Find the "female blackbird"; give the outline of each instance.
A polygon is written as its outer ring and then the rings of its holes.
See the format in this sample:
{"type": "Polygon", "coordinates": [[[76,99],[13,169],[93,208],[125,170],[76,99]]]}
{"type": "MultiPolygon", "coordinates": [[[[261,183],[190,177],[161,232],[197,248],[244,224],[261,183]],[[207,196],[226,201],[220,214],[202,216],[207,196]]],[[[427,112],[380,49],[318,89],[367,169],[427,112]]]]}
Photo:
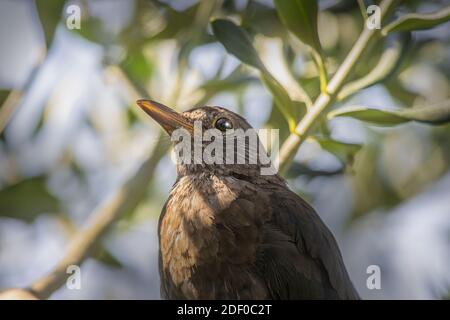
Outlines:
{"type": "MultiPolygon", "coordinates": [[[[278,175],[262,175],[259,160],[256,164],[184,163],[177,164],[177,179],[163,208],[159,222],[159,263],[162,297],[169,299],[359,299],[346,270],[337,244],[332,234],[309,204],[289,189],[284,180],[278,175]]],[[[182,128],[193,134],[194,121],[202,121],[202,130],[216,128],[225,135],[229,129],[247,129],[252,128],[245,119],[221,107],[203,107],[180,113],[154,101],[140,99],[137,104],[164,128],[171,135],[175,129],[182,128]]]]}

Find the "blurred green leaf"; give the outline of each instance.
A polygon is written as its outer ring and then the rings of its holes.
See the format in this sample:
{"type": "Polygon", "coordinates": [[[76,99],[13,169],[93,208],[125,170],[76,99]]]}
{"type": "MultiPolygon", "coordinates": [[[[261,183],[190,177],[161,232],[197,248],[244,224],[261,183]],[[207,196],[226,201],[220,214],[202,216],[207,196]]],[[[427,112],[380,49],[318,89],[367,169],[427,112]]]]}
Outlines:
{"type": "Polygon", "coordinates": [[[231,75],[223,79],[212,79],[207,81],[200,86],[201,89],[205,90],[209,93],[210,92],[214,94],[224,91],[234,90],[235,88],[253,81],[257,80],[257,78],[246,75],[237,75],[229,74],[231,75]]]}
{"type": "Polygon", "coordinates": [[[354,209],[346,225],[350,225],[351,222],[371,212],[377,208],[382,208],[386,209],[394,206],[398,204],[400,200],[395,192],[385,180],[379,166],[379,160],[378,158],[381,153],[382,144],[365,144],[358,153],[353,164],[352,169],[353,174],[350,177],[352,182],[354,195],[354,209]]]}
{"type": "Polygon", "coordinates": [[[417,98],[418,96],[417,94],[404,87],[404,85],[400,82],[398,78],[394,77],[390,77],[384,84],[385,88],[389,91],[389,94],[404,105],[412,105],[417,98]]]}
{"type": "Polygon", "coordinates": [[[206,103],[214,96],[219,93],[227,91],[235,91],[248,84],[253,81],[257,81],[257,78],[248,75],[242,72],[242,69],[239,65],[236,69],[227,76],[221,80],[218,76],[203,83],[199,88],[199,89],[204,91],[204,97],[196,104],[201,105],[206,103]]]}
{"type": "Polygon", "coordinates": [[[89,17],[88,19],[82,21],[82,27],[79,29],[74,29],[73,31],[81,36],[87,40],[106,46],[112,43],[116,40],[114,36],[109,32],[105,28],[102,21],[98,18],[93,17],[89,17]]]}
{"type": "Polygon", "coordinates": [[[46,181],[45,177],[37,177],[35,178],[28,179],[6,187],[0,191],[0,216],[21,219],[30,222],[43,213],[57,213],[60,209],[59,201],[49,192],[46,186],[46,181]]]}
{"type": "Polygon", "coordinates": [[[0,89],[0,107],[3,106],[4,101],[6,100],[10,92],[9,90],[4,89],[0,89]]]}
{"type": "Polygon", "coordinates": [[[304,43],[308,45],[320,53],[321,49],[318,33],[317,18],[318,20],[318,8],[316,0],[274,0],[276,9],[282,21],[290,31],[294,34],[304,43]]]}
{"type": "Polygon", "coordinates": [[[450,300],[450,289],[448,289],[447,293],[446,293],[442,296],[442,300],[450,300]]]}
{"type": "Polygon", "coordinates": [[[360,106],[352,106],[350,107],[344,107],[330,112],[327,117],[330,119],[337,117],[351,117],[360,120],[375,124],[386,126],[399,124],[410,121],[406,119],[398,115],[391,111],[382,110],[378,109],[371,109],[366,107],[360,106]]]}
{"type": "Polygon", "coordinates": [[[216,19],[211,22],[213,31],[214,34],[226,49],[230,53],[237,57],[242,62],[260,70],[265,72],[265,67],[260,59],[247,34],[241,28],[231,21],[226,19],[216,19]]]}
{"type": "Polygon", "coordinates": [[[385,35],[392,32],[421,30],[429,29],[441,24],[450,20],[450,6],[447,7],[435,12],[426,14],[416,14],[418,13],[407,14],[403,16],[397,20],[392,22],[386,26],[382,30],[382,34],[385,35]]]}
{"type": "MultiPolygon", "coordinates": [[[[295,131],[296,125],[296,120],[298,112],[296,112],[296,107],[294,103],[290,98],[286,91],[281,85],[274,77],[267,73],[262,73],[262,79],[263,83],[268,87],[272,94],[276,105],[280,110],[286,119],[288,123],[289,129],[291,132],[295,131]]],[[[297,111],[301,110],[299,108],[297,111]]]]}
{"type": "Polygon", "coordinates": [[[93,259],[94,258],[98,261],[108,266],[116,268],[122,268],[123,264],[108,250],[103,246],[100,246],[95,252],[93,255],[93,259]]]}
{"type": "Polygon", "coordinates": [[[295,130],[296,122],[296,114],[298,114],[298,110],[295,110],[296,106],[284,88],[270,73],[266,68],[261,60],[252,44],[250,39],[244,30],[229,20],[223,19],[217,19],[212,22],[213,31],[219,41],[223,44],[227,51],[235,56],[244,63],[249,65],[257,69],[261,72],[261,77],[262,81],[270,91],[272,94],[277,106],[283,114],[287,121],[291,131],[295,130]]]}
{"type": "Polygon", "coordinates": [[[52,41],[58,24],[61,21],[62,11],[63,10],[65,1],[63,0],[54,0],[50,1],[44,0],[36,0],[35,2],[40,21],[43,29],[47,48],[50,47],[52,41]]]}
{"type": "Polygon", "coordinates": [[[327,137],[322,137],[314,136],[313,139],[320,145],[322,149],[334,155],[341,163],[345,165],[353,163],[356,153],[363,147],[359,144],[348,143],[337,141],[327,137]]]}
{"type": "Polygon", "coordinates": [[[281,141],[285,141],[288,136],[289,136],[290,132],[286,121],[283,114],[281,113],[280,109],[276,107],[275,103],[273,100],[271,108],[271,112],[268,121],[267,119],[266,127],[274,129],[279,129],[279,140],[281,141]]]}
{"type": "Polygon", "coordinates": [[[383,81],[396,72],[406,54],[405,53],[409,47],[411,36],[409,32],[407,33],[395,34],[391,36],[390,40],[387,47],[379,59],[378,64],[363,77],[349,83],[344,86],[338,96],[338,100],[342,100],[358,92],[363,89],[383,81]]]}
{"type": "Polygon", "coordinates": [[[35,137],[40,131],[43,127],[46,121],[46,119],[45,112],[42,112],[39,116],[39,120],[37,124],[35,125],[33,129],[32,136],[35,137]]]}
{"type": "Polygon", "coordinates": [[[136,113],[133,109],[134,106],[131,106],[131,105],[127,108],[126,109],[126,116],[129,128],[130,126],[131,128],[134,124],[139,123],[140,119],[139,118],[136,114],[136,113]]]}
{"type": "Polygon", "coordinates": [[[152,40],[156,40],[169,39],[174,38],[180,34],[184,33],[188,29],[190,29],[186,27],[191,25],[195,19],[201,3],[200,1],[195,4],[189,7],[182,11],[178,11],[174,9],[169,5],[162,2],[157,3],[163,7],[164,14],[167,22],[165,28],[160,32],[153,37],[152,36],[152,40]]]}
{"type": "Polygon", "coordinates": [[[316,0],[275,0],[276,9],[284,25],[297,37],[304,43],[313,49],[312,56],[315,63],[319,71],[321,89],[322,93],[326,91],[327,81],[327,74],[318,33],[318,8],[316,0]]]}
{"type": "Polygon", "coordinates": [[[121,66],[124,70],[127,75],[139,83],[144,84],[148,81],[153,71],[153,67],[150,61],[144,56],[142,47],[136,47],[138,48],[133,48],[128,51],[126,58],[122,61],[121,66]]]}
{"type": "Polygon", "coordinates": [[[321,9],[325,11],[325,10],[333,13],[346,13],[346,14],[350,12],[354,9],[358,7],[358,1],[352,0],[340,0],[336,1],[330,1],[326,2],[323,4],[321,4],[321,9]]]}
{"type": "Polygon", "coordinates": [[[389,110],[374,109],[362,106],[353,106],[340,108],[330,112],[327,117],[331,119],[335,117],[350,117],[374,124],[384,126],[395,125],[411,121],[415,121],[433,124],[442,124],[450,121],[450,100],[446,100],[429,106],[389,110]]]}
{"type": "Polygon", "coordinates": [[[303,176],[309,178],[309,179],[317,177],[321,177],[332,176],[338,175],[344,173],[344,167],[331,171],[319,170],[312,169],[307,166],[295,161],[290,165],[290,166],[286,174],[286,178],[295,178],[299,176],[303,176]]]}
{"type": "Polygon", "coordinates": [[[274,8],[257,1],[249,1],[245,9],[242,14],[242,18],[241,27],[253,34],[262,34],[269,37],[276,37],[285,38],[287,34],[287,30],[281,22],[277,13],[274,8]],[[262,20],[265,23],[261,23],[262,20]]]}

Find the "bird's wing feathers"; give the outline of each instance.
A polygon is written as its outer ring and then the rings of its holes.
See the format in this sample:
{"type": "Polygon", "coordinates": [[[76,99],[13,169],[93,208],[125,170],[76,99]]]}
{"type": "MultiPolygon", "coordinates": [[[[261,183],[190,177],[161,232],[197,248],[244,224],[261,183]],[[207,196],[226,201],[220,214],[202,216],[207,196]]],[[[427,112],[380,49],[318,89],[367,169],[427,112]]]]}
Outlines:
{"type": "Polygon", "coordinates": [[[262,275],[266,280],[268,288],[273,298],[288,299],[299,299],[303,298],[318,299],[358,299],[359,297],[346,271],[337,243],[331,233],[311,206],[293,192],[283,186],[272,186],[270,192],[265,193],[270,199],[272,218],[266,223],[265,234],[265,239],[260,252],[260,263],[262,275]]]}
{"type": "MultiPolygon", "coordinates": [[[[254,289],[261,294],[251,296],[264,296],[275,299],[358,299],[359,297],[350,280],[346,270],[338,247],[334,237],[313,209],[301,198],[281,184],[269,184],[261,185],[249,183],[242,181],[238,184],[234,184],[235,199],[216,218],[216,223],[224,226],[234,234],[228,237],[226,232],[221,235],[222,252],[228,248],[229,253],[222,255],[232,258],[233,262],[224,262],[242,264],[251,263],[249,258],[257,252],[253,265],[248,271],[253,270],[263,286],[254,289]],[[259,248],[254,248],[255,243],[260,243],[259,248]],[[226,246],[228,240],[230,245],[226,246]],[[237,250],[234,255],[233,250],[237,250]]],[[[160,267],[162,284],[161,291],[163,296],[178,297],[171,282],[162,271],[160,258],[160,267]]],[[[160,223],[166,212],[166,205],[160,218],[160,223]]]]}

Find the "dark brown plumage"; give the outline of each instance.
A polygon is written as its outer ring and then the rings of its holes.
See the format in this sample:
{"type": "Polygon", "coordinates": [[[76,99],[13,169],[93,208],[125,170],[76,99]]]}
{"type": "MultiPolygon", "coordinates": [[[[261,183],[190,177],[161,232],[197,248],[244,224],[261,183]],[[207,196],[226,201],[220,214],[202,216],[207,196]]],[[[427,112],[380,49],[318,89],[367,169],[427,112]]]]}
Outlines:
{"type": "MultiPolygon", "coordinates": [[[[181,164],[176,166],[178,176],[160,216],[159,229],[161,293],[164,298],[173,299],[359,299],[358,295],[349,278],[335,239],[311,206],[288,188],[284,180],[277,175],[260,175],[260,164],[253,165],[225,164],[221,165],[191,164],[181,164]]],[[[181,127],[192,130],[193,120],[202,120],[204,129],[217,127],[217,119],[226,119],[230,123],[220,124],[224,128],[232,127],[246,129],[251,127],[243,118],[223,108],[213,107],[198,108],[180,114],[154,101],[140,100],[138,104],[170,133],[176,128],[181,127]]]]}

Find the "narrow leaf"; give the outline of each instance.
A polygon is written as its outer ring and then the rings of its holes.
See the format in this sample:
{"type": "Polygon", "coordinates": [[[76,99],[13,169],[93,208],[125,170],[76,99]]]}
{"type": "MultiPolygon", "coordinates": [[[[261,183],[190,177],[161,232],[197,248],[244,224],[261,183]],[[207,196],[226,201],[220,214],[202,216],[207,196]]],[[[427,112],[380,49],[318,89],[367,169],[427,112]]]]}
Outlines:
{"type": "Polygon", "coordinates": [[[386,35],[391,32],[423,30],[432,28],[438,25],[446,22],[450,20],[450,6],[447,7],[435,12],[426,14],[416,14],[418,13],[407,14],[403,16],[399,19],[389,24],[382,29],[382,34],[386,35]]]}
{"type": "Polygon", "coordinates": [[[361,78],[346,84],[342,89],[338,96],[338,100],[343,100],[365,88],[376,84],[386,79],[396,72],[405,56],[405,52],[409,47],[411,37],[410,33],[402,33],[393,35],[387,46],[387,47],[381,56],[378,63],[371,71],[361,78]]]}
{"type": "Polygon", "coordinates": [[[254,67],[260,70],[265,70],[265,68],[250,40],[247,34],[238,26],[231,21],[226,19],[217,19],[211,22],[212,26],[213,32],[219,41],[223,44],[227,51],[235,56],[244,63],[254,67]]]}
{"type": "Polygon", "coordinates": [[[320,170],[312,169],[305,165],[295,161],[293,161],[293,162],[290,166],[286,174],[286,178],[295,178],[299,176],[310,178],[321,177],[333,176],[338,175],[344,173],[344,167],[339,168],[331,171],[320,170]]]}
{"type": "Polygon", "coordinates": [[[268,4],[265,4],[261,2],[253,1],[249,1],[247,5],[242,13],[242,19],[241,26],[245,29],[254,34],[262,34],[268,37],[277,37],[285,39],[287,32],[285,27],[280,20],[276,10],[268,4]],[[262,20],[265,23],[261,23],[262,20]]]}
{"type": "Polygon", "coordinates": [[[250,83],[259,80],[255,77],[253,77],[243,73],[239,65],[234,71],[224,78],[220,78],[219,75],[210,80],[203,83],[198,89],[202,92],[203,96],[198,102],[197,100],[197,105],[202,105],[206,104],[209,100],[217,94],[226,91],[236,91],[250,83]]]}
{"type": "Polygon", "coordinates": [[[130,77],[136,81],[140,83],[147,83],[147,82],[153,71],[153,67],[151,63],[145,56],[143,53],[143,47],[137,47],[135,48],[130,48],[124,61],[122,61],[121,66],[130,77]]]}
{"type": "Polygon", "coordinates": [[[43,213],[55,213],[59,211],[59,201],[46,189],[46,179],[43,177],[38,177],[36,178],[28,179],[6,187],[0,191],[0,216],[21,219],[30,222],[43,213]]]}
{"type": "Polygon", "coordinates": [[[214,94],[218,93],[222,91],[229,91],[234,90],[244,85],[252,82],[257,80],[257,78],[244,73],[241,66],[238,66],[228,75],[224,78],[220,78],[220,75],[217,76],[203,83],[200,87],[200,89],[210,92],[214,94]]]}
{"type": "Polygon", "coordinates": [[[96,260],[108,266],[116,268],[122,268],[123,264],[106,248],[102,245],[100,245],[94,253],[93,256],[96,260]]]}
{"type": "Polygon", "coordinates": [[[273,96],[276,105],[279,109],[286,119],[288,123],[290,131],[293,132],[296,126],[296,118],[294,112],[294,108],[295,108],[294,104],[285,90],[281,85],[274,77],[267,73],[263,73],[262,78],[263,82],[266,86],[271,92],[273,96]]]}
{"type": "Polygon", "coordinates": [[[318,8],[316,0],[274,0],[276,9],[282,21],[290,31],[304,43],[310,46],[318,52],[321,52],[321,47],[319,39],[317,22],[318,18],[318,8]]]}
{"type": "Polygon", "coordinates": [[[8,97],[10,93],[10,91],[5,89],[0,89],[0,106],[3,106],[4,100],[5,102],[8,97]]]}
{"type": "MultiPolygon", "coordinates": [[[[195,19],[199,11],[201,3],[200,1],[182,11],[178,11],[172,8],[169,4],[162,2],[158,2],[158,6],[164,9],[164,16],[167,23],[164,29],[152,37],[152,40],[162,40],[176,38],[179,34],[183,34],[186,30],[186,26],[191,25],[195,19]]],[[[152,5],[153,1],[138,1],[138,5],[147,6],[152,5]]],[[[149,12],[152,13],[156,10],[154,8],[150,8],[149,12]]],[[[156,11],[157,16],[161,18],[161,14],[156,11]]]]}
{"type": "Polygon", "coordinates": [[[312,54],[313,60],[317,67],[319,72],[320,86],[322,92],[326,92],[327,82],[327,74],[318,33],[318,8],[316,0],[275,0],[276,9],[284,25],[297,37],[304,43],[312,48],[312,54]]]}
{"type": "Polygon", "coordinates": [[[334,140],[330,138],[324,137],[318,137],[316,136],[312,138],[320,145],[322,149],[332,154],[343,164],[348,164],[353,162],[356,153],[363,147],[359,144],[347,143],[334,140]]]}
{"type": "Polygon", "coordinates": [[[57,26],[60,22],[65,1],[63,0],[43,1],[45,0],[36,0],[35,2],[38,15],[44,32],[47,48],[51,45],[57,26]]]}
{"type": "Polygon", "coordinates": [[[336,117],[341,117],[343,116],[350,117],[371,123],[377,125],[386,126],[395,125],[411,121],[415,121],[433,124],[441,124],[450,122],[450,100],[445,100],[445,101],[428,106],[409,108],[390,110],[383,110],[370,108],[362,106],[351,106],[335,110],[329,113],[327,117],[330,119],[336,117]]]}

